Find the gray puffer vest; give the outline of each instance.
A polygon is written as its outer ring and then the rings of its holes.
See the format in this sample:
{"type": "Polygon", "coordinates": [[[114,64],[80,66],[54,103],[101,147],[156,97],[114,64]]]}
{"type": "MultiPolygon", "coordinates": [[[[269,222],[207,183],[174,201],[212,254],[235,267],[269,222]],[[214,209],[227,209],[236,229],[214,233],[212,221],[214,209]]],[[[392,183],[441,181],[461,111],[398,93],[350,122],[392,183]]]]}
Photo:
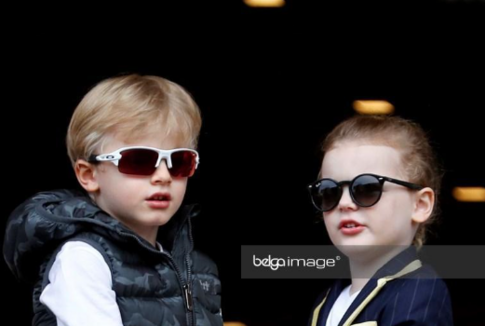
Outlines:
{"type": "Polygon", "coordinates": [[[22,204],[11,215],[7,223],[4,247],[4,257],[10,269],[19,280],[33,285],[34,318],[33,325],[57,325],[56,318],[50,310],[39,301],[40,295],[49,281],[48,274],[58,252],[66,241],[83,241],[93,246],[102,254],[112,273],[113,287],[124,325],[137,326],[170,325],[222,325],[222,318],[220,310],[220,282],[215,264],[206,256],[193,250],[193,243],[191,229],[191,218],[197,214],[193,206],[183,206],[167,225],[159,229],[159,241],[163,244],[164,252],[157,251],[153,246],[104,212],[83,194],[65,190],[39,193],[22,204]]]}

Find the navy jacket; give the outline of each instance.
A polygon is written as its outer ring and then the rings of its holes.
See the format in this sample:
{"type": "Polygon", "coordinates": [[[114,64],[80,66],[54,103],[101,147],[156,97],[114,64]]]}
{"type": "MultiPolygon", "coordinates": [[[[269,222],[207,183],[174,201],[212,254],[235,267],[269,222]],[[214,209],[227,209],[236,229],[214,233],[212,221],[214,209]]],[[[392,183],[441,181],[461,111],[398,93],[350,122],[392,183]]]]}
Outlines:
{"type": "MultiPolygon", "coordinates": [[[[453,321],[450,298],[446,285],[429,266],[422,266],[417,257],[417,253],[415,247],[410,247],[392,259],[380,269],[376,273],[367,283],[352,303],[340,321],[339,326],[375,326],[379,325],[392,326],[446,326],[453,325],[453,321]]],[[[348,280],[338,280],[324,293],[318,298],[312,313],[309,324],[311,326],[325,326],[331,308],[341,292],[351,282],[348,280]]]]}

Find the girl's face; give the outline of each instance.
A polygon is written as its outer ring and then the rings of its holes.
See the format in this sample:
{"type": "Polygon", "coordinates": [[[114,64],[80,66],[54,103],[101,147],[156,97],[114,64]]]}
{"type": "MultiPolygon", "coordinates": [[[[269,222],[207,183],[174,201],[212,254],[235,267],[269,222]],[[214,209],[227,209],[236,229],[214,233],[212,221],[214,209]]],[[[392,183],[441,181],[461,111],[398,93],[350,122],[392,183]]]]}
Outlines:
{"type": "MultiPolygon", "coordinates": [[[[335,208],[323,214],[326,227],[331,240],[337,247],[352,245],[369,245],[376,246],[391,245],[400,245],[407,246],[411,244],[417,228],[417,224],[413,219],[416,203],[416,192],[400,185],[385,181],[381,198],[373,207],[361,207],[354,203],[350,196],[348,186],[344,186],[342,198],[335,208]]],[[[338,182],[345,180],[351,180],[362,173],[371,173],[410,182],[403,170],[400,152],[393,147],[382,145],[363,144],[363,142],[347,141],[339,143],[325,154],[320,173],[322,178],[330,178],[338,182]]]]}

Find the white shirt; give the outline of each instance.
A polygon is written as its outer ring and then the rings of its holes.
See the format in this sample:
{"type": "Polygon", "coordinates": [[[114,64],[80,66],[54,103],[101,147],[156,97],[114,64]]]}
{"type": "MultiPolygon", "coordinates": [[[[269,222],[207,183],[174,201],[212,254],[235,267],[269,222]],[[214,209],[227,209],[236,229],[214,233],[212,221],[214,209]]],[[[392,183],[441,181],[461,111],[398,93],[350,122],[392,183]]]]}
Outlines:
{"type": "MultiPolygon", "coordinates": [[[[40,297],[40,302],[48,307],[56,317],[58,326],[83,326],[88,325],[123,326],[121,316],[116,300],[116,295],[112,288],[112,281],[111,272],[102,255],[93,246],[81,241],[72,241],[65,244],[57,255],[52,267],[49,272],[49,283],[43,291],[40,297]]],[[[161,251],[161,246],[157,244],[161,251]]]]}
{"type": "Polygon", "coordinates": [[[326,326],[337,326],[341,320],[347,310],[357,296],[361,292],[359,291],[355,292],[354,294],[350,295],[350,285],[343,289],[339,296],[333,305],[330,311],[329,315],[327,319],[326,326]]]}

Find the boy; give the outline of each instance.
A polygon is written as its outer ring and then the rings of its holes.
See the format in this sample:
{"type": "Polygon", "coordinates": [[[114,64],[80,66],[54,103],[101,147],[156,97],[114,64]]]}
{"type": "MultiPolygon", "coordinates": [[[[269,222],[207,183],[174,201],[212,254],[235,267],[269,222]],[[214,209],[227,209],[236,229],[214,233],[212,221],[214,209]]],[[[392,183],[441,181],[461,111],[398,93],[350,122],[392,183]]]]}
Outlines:
{"type": "Polygon", "coordinates": [[[189,176],[193,175],[199,162],[199,155],[195,150],[201,122],[199,109],[188,93],[177,84],[156,76],[127,75],[102,81],[83,98],[72,116],[67,135],[67,148],[77,179],[88,195],[64,190],[40,193],[25,202],[12,213],[7,224],[4,248],[4,255],[8,265],[18,279],[33,283],[34,325],[223,325],[220,310],[220,285],[216,267],[210,259],[194,251],[190,219],[196,214],[192,207],[181,207],[189,176]]]}

